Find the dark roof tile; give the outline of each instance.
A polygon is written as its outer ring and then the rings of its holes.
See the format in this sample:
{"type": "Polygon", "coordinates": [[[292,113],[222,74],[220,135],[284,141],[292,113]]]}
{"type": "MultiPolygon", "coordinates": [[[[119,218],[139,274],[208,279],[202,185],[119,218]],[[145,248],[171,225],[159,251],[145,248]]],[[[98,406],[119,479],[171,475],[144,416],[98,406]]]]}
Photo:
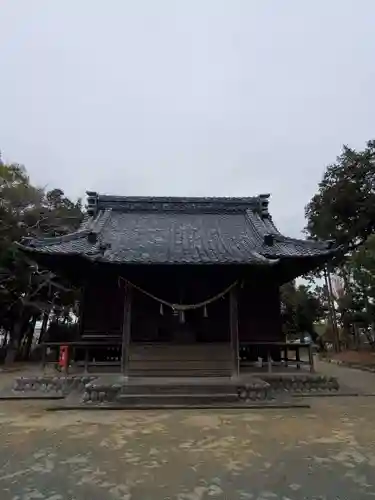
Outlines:
{"type": "Polygon", "coordinates": [[[249,263],[270,264],[284,257],[308,257],[332,253],[327,243],[312,242],[288,238],[280,234],[274,225],[268,213],[268,195],[251,198],[145,198],[100,196],[90,193],[91,200],[95,198],[90,209],[93,214],[76,233],[61,237],[37,240],[31,240],[23,246],[24,250],[47,254],[80,255],[89,259],[113,263],[146,264],[243,264],[249,263]],[[265,243],[265,236],[273,234],[272,245],[265,243]],[[93,233],[97,234],[97,239],[87,236],[93,233]]]}

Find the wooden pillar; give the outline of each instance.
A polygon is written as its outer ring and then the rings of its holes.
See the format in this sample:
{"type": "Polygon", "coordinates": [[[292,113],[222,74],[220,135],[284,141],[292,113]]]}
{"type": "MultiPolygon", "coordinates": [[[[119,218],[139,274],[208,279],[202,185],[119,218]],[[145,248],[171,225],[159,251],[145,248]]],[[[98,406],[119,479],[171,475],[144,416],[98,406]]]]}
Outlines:
{"type": "Polygon", "coordinates": [[[301,367],[300,349],[300,347],[297,343],[296,348],[296,363],[297,369],[300,369],[301,367]]]}
{"type": "Polygon", "coordinates": [[[230,301],[229,299],[230,307],[230,334],[231,342],[232,358],[233,362],[232,367],[232,377],[239,377],[239,346],[238,323],[238,302],[237,287],[233,287],[230,292],[230,301]]]}
{"type": "Polygon", "coordinates": [[[84,370],[85,374],[87,374],[89,370],[88,368],[89,360],[89,350],[88,346],[85,346],[84,351],[84,370]]]}
{"type": "Polygon", "coordinates": [[[87,285],[85,285],[80,288],[80,294],[79,307],[78,314],[79,312],[78,320],[78,324],[79,336],[81,340],[84,334],[84,314],[86,303],[85,305],[86,299],[86,295],[87,285]]]}
{"type": "Polygon", "coordinates": [[[287,367],[288,367],[288,346],[285,346],[284,351],[284,366],[287,367]]]}
{"type": "Polygon", "coordinates": [[[310,372],[313,373],[315,372],[314,360],[312,344],[310,343],[308,347],[309,362],[310,366],[310,372]]]}
{"type": "Polygon", "coordinates": [[[45,371],[46,367],[46,363],[47,351],[46,353],[47,348],[43,343],[41,347],[42,349],[42,369],[44,373],[45,371]]]}
{"type": "Polygon", "coordinates": [[[271,347],[267,346],[267,369],[268,373],[271,373],[272,371],[272,359],[271,355],[270,348],[271,347]]]}
{"type": "Polygon", "coordinates": [[[121,363],[121,370],[124,376],[128,378],[129,358],[129,349],[131,330],[131,308],[132,290],[130,285],[126,283],[124,293],[124,310],[123,315],[122,338],[121,363]]]}

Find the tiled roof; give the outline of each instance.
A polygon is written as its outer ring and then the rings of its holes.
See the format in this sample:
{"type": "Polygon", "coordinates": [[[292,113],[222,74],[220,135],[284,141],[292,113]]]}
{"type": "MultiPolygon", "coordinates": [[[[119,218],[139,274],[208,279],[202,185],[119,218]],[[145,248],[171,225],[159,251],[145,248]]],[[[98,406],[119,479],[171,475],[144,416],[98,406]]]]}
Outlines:
{"type": "Polygon", "coordinates": [[[245,264],[249,263],[270,265],[285,257],[310,257],[333,253],[328,243],[315,242],[293,239],[281,235],[274,225],[268,211],[268,195],[250,198],[149,198],[100,196],[95,193],[89,193],[88,211],[90,216],[76,233],[54,238],[35,240],[30,240],[23,245],[24,250],[41,254],[70,255],[79,255],[88,259],[113,263],[136,264],[245,264]]]}

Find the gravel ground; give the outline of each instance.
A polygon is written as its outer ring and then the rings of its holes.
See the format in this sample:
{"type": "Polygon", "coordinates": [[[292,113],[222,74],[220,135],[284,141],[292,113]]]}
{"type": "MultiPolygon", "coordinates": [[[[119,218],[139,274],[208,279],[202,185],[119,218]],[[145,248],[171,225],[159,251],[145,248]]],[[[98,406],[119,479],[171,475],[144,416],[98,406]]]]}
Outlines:
{"type": "MultiPolygon", "coordinates": [[[[312,409],[232,411],[96,411],[53,413],[44,411],[46,402],[0,402],[0,500],[113,500],[159,500],[252,499],[257,500],[276,499],[289,500],[300,499],[359,500],[375,497],[375,397],[335,397],[310,400],[312,409]]],[[[375,384],[375,375],[364,373],[365,379],[353,381],[358,375],[355,370],[319,363],[319,370],[342,378],[367,392],[375,384]]]]}

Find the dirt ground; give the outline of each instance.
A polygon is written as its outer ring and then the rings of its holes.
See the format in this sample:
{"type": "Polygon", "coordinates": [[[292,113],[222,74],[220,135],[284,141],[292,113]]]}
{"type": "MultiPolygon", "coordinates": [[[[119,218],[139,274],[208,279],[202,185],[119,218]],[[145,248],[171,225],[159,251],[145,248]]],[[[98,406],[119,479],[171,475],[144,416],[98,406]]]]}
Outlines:
{"type": "MultiPolygon", "coordinates": [[[[162,411],[91,411],[52,413],[45,411],[46,402],[0,402],[0,500],[162,500],[248,499],[261,500],[273,499],[292,500],[298,499],[359,500],[375,497],[375,397],[335,397],[310,400],[311,409],[210,411],[206,410],[162,411]]],[[[346,382],[367,392],[375,386],[375,375],[345,368],[321,363],[320,369],[344,378],[346,382]]]]}
{"type": "Polygon", "coordinates": [[[357,351],[353,350],[349,350],[333,354],[332,358],[336,360],[354,364],[372,366],[375,368],[375,351],[371,350],[361,350],[357,351]]]}

